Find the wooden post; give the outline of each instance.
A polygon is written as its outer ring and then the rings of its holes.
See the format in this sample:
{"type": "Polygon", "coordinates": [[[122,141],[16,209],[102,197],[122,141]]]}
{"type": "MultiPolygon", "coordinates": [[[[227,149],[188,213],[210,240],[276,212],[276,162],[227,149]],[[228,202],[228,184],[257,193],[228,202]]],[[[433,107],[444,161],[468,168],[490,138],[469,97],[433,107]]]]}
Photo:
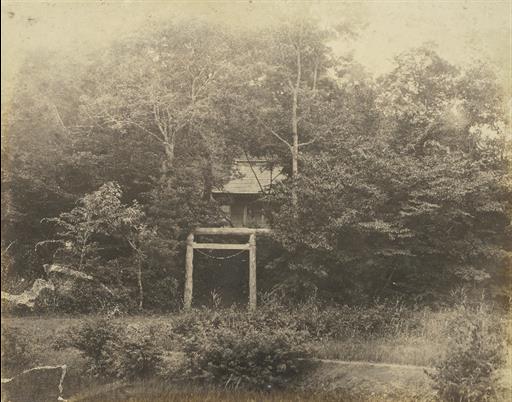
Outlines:
{"type": "Polygon", "coordinates": [[[244,205],[243,212],[242,224],[243,226],[247,226],[248,222],[247,221],[247,205],[244,205]]]}
{"type": "Polygon", "coordinates": [[[249,241],[249,310],[254,311],[257,305],[257,295],[256,272],[256,238],[255,234],[251,234],[249,241]]]}
{"type": "Polygon", "coordinates": [[[192,304],[193,286],[193,251],[194,235],[190,234],[187,238],[186,263],[186,275],[185,279],[184,300],[184,309],[186,310],[190,309],[192,304]]]}
{"type": "Polygon", "coordinates": [[[223,227],[219,228],[198,228],[194,230],[194,234],[199,235],[239,235],[248,236],[252,234],[268,234],[272,233],[271,229],[265,228],[256,228],[236,227],[230,228],[232,227],[223,227]]]}

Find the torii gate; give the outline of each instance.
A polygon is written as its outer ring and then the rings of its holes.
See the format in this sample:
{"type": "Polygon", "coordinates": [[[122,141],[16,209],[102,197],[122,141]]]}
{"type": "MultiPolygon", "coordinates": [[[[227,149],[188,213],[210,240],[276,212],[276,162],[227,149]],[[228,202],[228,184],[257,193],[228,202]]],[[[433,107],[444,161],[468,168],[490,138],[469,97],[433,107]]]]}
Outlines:
{"type": "Polygon", "coordinates": [[[226,227],[224,228],[196,228],[187,238],[186,265],[186,274],[184,294],[184,309],[190,309],[192,304],[193,290],[193,249],[199,249],[237,250],[249,250],[249,310],[254,310],[257,305],[256,265],[256,234],[267,234],[271,233],[271,229],[235,228],[226,227]],[[233,244],[219,243],[198,243],[194,241],[194,235],[248,235],[249,239],[248,243],[233,244]]]}

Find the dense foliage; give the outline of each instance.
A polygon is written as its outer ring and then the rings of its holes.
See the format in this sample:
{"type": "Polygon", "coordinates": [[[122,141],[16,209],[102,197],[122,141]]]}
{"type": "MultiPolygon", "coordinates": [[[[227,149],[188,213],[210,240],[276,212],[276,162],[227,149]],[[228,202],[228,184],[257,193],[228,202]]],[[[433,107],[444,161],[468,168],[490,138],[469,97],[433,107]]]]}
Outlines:
{"type": "Polygon", "coordinates": [[[445,302],[451,289],[462,286],[507,301],[510,296],[511,229],[510,124],[506,116],[504,95],[491,66],[477,60],[470,66],[455,66],[442,59],[430,44],[399,54],[391,72],[372,78],[351,56],[336,58],[327,43],[357,38],[358,27],[346,24],[322,29],[314,20],[298,19],[252,32],[199,22],[171,24],[141,33],[92,56],[88,65],[55,59],[49,54],[35,54],[25,62],[23,83],[15,94],[2,139],[2,278],[6,289],[18,293],[44,274],[43,263],[62,262],[90,275],[113,292],[122,309],[175,309],[181,306],[185,238],[192,227],[226,225],[227,220],[211,192],[227,180],[233,159],[245,154],[272,159],[282,166],[287,180],[266,198],[276,243],[259,254],[261,289],[284,293],[301,301],[314,294],[326,300],[365,304],[377,298],[401,298],[411,302],[445,302]]]}

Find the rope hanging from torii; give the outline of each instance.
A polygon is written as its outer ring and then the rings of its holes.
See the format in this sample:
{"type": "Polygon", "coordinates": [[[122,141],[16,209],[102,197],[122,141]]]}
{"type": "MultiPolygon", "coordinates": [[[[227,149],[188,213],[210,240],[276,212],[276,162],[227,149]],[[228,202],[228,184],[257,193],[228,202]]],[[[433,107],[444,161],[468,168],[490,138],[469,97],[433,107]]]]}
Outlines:
{"type": "Polygon", "coordinates": [[[241,254],[247,250],[241,250],[231,255],[225,256],[215,256],[202,251],[203,250],[197,249],[196,250],[198,253],[211,259],[220,260],[225,260],[233,258],[241,254]]]}

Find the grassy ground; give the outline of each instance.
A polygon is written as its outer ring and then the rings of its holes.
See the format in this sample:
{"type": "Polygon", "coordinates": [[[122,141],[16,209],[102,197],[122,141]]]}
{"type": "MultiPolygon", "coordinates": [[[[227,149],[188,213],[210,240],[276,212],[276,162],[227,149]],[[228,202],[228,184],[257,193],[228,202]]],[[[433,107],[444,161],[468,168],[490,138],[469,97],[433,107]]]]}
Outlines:
{"type": "Polygon", "coordinates": [[[449,310],[434,312],[426,310],[417,313],[420,325],[412,328],[407,325],[400,325],[377,336],[363,339],[358,337],[329,340],[318,344],[316,348],[316,357],[324,359],[335,359],[353,361],[361,361],[420,366],[434,366],[439,360],[443,358],[449,346],[449,340],[447,336],[449,327],[453,321],[455,313],[449,310]]]}
{"type": "MultiPolygon", "coordinates": [[[[432,366],[444,356],[449,344],[445,331],[453,322],[454,312],[448,310],[439,312],[426,311],[418,312],[420,325],[411,327],[403,323],[388,332],[369,337],[355,336],[351,338],[318,340],[312,347],[314,358],[348,361],[385,363],[392,366],[364,364],[351,365],[326,363],[311,376],[303,380],[304,386],[316,385],[320,391],[286,392],[274,391],[267,393],[215,390],[197,388],[185,389],[164,383],[143,383],[111,389],[108,385],[84,376],[86,362],[77,351],[71,348],[55,349],[55,345],[68,329],[79,325],[86,317],[3,317],[3,328],[16,328],[28,342],[32,365],[68,365],[64,396],[77,395],[73,400],[94,401],[231,401],[367,401],[385,401],[410,399],[413,391],[415,400],[422,401],[432,400],[432,392],[423,368],[432,366]],[[395,367],[391,365],[409,365],[417,367],[395,367]],[[408,391],[407,396],[402,391],[408,391]]],[[[116,322],[136,327],[150,334],[164,350],[170,352],[177,351],[180,347],[168,336],[172,327],[173,315],[147,316],[141,315],[111,318],[116,322]]],[[[512,381],[512,376],[506,376],[505,381],[512,381]]]]}
{"type": "MultiPolygon", "coordinates": [[[[443,356],[448,344],[442,330],[448,323],[450,318],[447,313],[430,313],[424,315],[423,323],[420,328],[410,329],[406,327],[379,336],[365,339],[358,337],[346,339],[328,339],[320,341],[313,345],[315,357],[323,359],[332,359],[362,361],[425,366],[431,366],[443,356]]],[[[77,357],[76,351],[69,349],[48,352],[54,341],[65,333],[67,329],[78,326],[83,319],[88,317],[8,317],[4,318],[4,326],[20,329],[28,338],[36,364],[59,364],[70,360],[75,361],[77,357]]],[[[134,326],[151,333],[158,343],[164,350],[175,351],[178,347],[169,336],[165,336],[171,331],[173,315],[147,316],[136,315],[112,318],[114,322],[121,323],[126,326],[134,326]]]]}

